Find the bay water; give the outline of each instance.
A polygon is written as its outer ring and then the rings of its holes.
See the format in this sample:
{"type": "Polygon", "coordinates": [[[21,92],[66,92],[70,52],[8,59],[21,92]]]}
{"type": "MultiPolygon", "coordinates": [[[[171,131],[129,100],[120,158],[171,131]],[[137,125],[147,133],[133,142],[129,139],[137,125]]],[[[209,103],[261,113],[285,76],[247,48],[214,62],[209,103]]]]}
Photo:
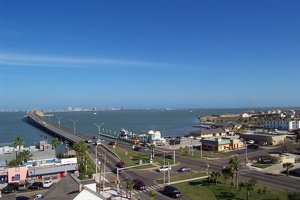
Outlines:
{"type": "MultiPolygon", "coordinates": [[[[76,130],[91,134],[92,135],[98,135],[98,127],[93,124],[101,125],[101,133],[118,133],[123,128],[131,132],[139,134],[146,133],[150,130],[161,131],[164,137],[171,136],[183,136],[189,133],[193,129],[193,125],[197,125],[200,123],[199,116],[217,114],[231,114],[244,112],[248,109],[186,109],[182,110],[140,110],[92,111],[55,112],[43,112],[54,116],[45,117],[45,120],[58,123],[60,120],[60,124],[74,129],[74,124],[76,130]]],[[[47,138],[48,142],[52,141],[53,137],[39,129],[29,124],[25,118],[26,112],[0,112],[0,146],[6,145],[13,146],[13,139],[20,136],[26,144],[23,146],[32,146],[34,143],[47,138]]]]}

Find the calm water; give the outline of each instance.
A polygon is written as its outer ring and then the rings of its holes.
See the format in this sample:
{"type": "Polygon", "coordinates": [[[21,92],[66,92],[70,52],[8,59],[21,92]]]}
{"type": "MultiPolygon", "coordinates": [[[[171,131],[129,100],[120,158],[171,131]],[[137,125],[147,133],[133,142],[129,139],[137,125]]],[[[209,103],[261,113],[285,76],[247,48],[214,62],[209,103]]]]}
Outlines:
{"type": "MultiPolygon", "coordinates": [[[[94,135],[98,135],[98,130],[94,123],[99,124],[104,123],[101,127],[101,132],[115,132],[117,133],[123,128],[132,132],[141,134],[149,131],[150,130],[157,130],[163,132],[164,136],[182,136],[188,133],[193,127],[193,125],[199,124],[198,116],[216,114],[225,114],[240,113],[245,111],[248,109],[202,109],[198,110],[170,110],[166,111],[158,110],[134,110],[112,111],[96,111],[96,113],[91,111],[83,112],[54,112],[50,119],[51,122],[58,122],[59,118],[62,125],[73,128],[74,124],[71,120],[78,120],[75,124],[77,130],[85,132],[94,135]]],[[[35,142],[43,140],[46,135],[49,143],[52,139],[51,135],[49,135],[29,124],[24,119],[25,112],[0,112],[0,143],[12,143],[15,137],[21,136],[25,142],[25,146],[33,145],[35,142]]],[[[49,116],[45,119],[49,120],[49,116]]]]}

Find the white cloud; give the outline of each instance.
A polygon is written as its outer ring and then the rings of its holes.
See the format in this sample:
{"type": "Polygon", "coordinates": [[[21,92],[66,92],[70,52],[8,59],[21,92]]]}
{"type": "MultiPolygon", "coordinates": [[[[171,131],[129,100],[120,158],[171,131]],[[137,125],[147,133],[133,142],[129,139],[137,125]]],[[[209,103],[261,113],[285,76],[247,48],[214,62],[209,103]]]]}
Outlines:
{"type": "Polygon", "coordinates": [[[99,58],[78,58],[66,57],[44,56],[29,55],[11,54],[0,54],[0,64],[10,65],[17,66],[24,66],[47,67],[103,67],[108,66],[121,67],[125,66],[132,67],[167,67],[172,65],[163,63],[148,62],[128,60],[109,59],[99,58]]]}

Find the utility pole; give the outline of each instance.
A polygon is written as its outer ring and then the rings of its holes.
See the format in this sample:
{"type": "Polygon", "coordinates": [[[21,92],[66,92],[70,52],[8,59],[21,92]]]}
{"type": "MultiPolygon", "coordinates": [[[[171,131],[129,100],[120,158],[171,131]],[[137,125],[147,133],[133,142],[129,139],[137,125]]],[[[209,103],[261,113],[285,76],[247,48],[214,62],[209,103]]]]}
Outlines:
{"type": "Polygon", "coordinates": [[[58,123],[60,129],[60,120],[62,117],[63,116],[59,117],[55,117],[59,120],[58,123]]]}
{"type": "Polygon", "coordinates": [[[76,126],[75,125],[78,120],[79,119],[73,120],[71,118],[71,120],[74,124],[74,135],[76,132],[76,126]]]}
{"type": "Polygon", "coordinates": [[[96,125],[98,129],[98,139],[101,143],[100,137],[101,133],[100,134],[101,129],[101,126],[105,123],[102,123],[99,125],[95,123],[94,122],[95,127],[96,125]]]}

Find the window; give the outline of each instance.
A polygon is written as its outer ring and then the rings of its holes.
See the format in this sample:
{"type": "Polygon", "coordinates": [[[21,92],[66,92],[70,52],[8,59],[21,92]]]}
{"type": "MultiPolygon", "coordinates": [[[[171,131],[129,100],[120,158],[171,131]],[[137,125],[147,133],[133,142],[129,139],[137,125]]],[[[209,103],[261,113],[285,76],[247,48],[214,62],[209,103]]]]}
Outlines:
{"type": "Polygon", "coordinates": [[[12,181],[19,180],[20,180],[20,174],[15,174],[15,176],[12,176],[12,181]]]}

